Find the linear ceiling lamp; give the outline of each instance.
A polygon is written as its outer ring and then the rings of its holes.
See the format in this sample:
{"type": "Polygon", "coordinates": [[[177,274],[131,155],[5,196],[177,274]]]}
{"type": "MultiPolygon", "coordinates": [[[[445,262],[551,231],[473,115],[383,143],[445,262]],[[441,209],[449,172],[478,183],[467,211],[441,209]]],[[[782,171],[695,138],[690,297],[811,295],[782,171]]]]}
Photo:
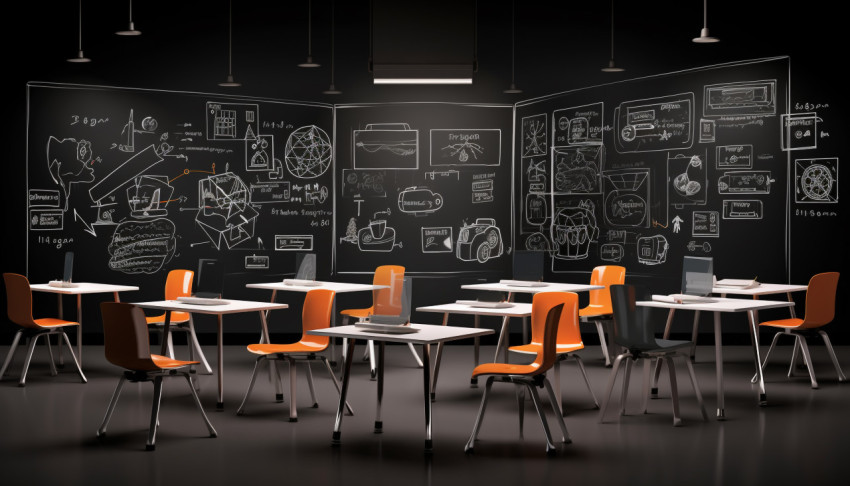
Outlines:
{"type": "Polygon", "coordinates": [[[321,66],[313,60],[312,55],[312,27],[311,29],[312,23],[311,19],[312,15],[311,0],[308,3],[308,55],[306,61],[297,65],[300,67],[305,68],[316,68],[321,66]]]}
{"type": "Polygon", "coordinates": [[[511,82],[509,88],[502,91],[507,94],[517,94],[522,93],[522,90],[517,88],[515,82],[515,0],[512,0],[512,53],[511,78],[511,82]]]}
{"type": "Polygon", "coordinates": [[[624,68],[618,67],[615,65],[614,56],[614,0],[612,0],[611,3],[611,42],[610,40],[611,50],[609,62],[607,66],[601,69],[604,72],[620,72],[624,71],[624,68]]]}
{"type": "Polygon", "coordinates": [[[132,0],[129,0],[129,26],[127,30],[116,31],[116,35],[125,36],[136,36],[141,35],[141,32],[135,29],[132,17],[132,0]]]}
{"type": "Polygon", "coordinates": [[[709,30],[707,26],[707,0],[704,0],[704,22],[700,37],[693,38],[692,41],[695,43],[715,43],[720,42],[718,38],[709,35],[709,30]]]}
{"type": "Polygon", "coordinates": [[[241,86],[241,83],[235,82],[232,73],[232,0],[229,0],[229,24],[228,47],[228,73],[226,81],[218,83],[219,86],[226,87],[237,87],[241,86]]]}
{"type": "Polygon", "coordinates": [[[332,10],[331,12],[332,16],[331,41],[331,80],[329,88],[322,93],[330,95],[336,95],[341,94],[341,91],[335,88],[334,79],[335,34],[335,3],[333,0],[331,4],[332,10]]]}
{"type": "Polygon", "coordinates": [[[78,22],[78,52],[76,57],[71,58],[67,59],[68,62],[79,63],[87,63],[92,60],[86,57],[85,58],[82,48],[81,37],[82,39],[82,0],[79,0],[78,22]]]}

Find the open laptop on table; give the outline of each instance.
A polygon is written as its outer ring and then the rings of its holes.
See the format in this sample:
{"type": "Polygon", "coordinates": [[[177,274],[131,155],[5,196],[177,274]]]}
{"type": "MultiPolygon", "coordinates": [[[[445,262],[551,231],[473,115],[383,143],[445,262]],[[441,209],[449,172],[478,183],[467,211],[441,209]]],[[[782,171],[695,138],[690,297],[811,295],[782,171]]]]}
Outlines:
{"type": "Polygon", "coordinates": [[[222,263],[215,259],[199,259],[198,270],[196,274],[196,279],[195,292],[189,297],[177,297],[179,301],[189,304],[202,305],[223,305],[229,303],[228,301],[221,299],[224,276],[222,263]]]}
{"type": "Polygon", "coordinates": [[[70,288],[76,287],[79,285],[72,282],[73,265],[74,253],[69,251],[64,254],[64,263],[62,280],[53,280],[48,283],[48,285],[53,287],[70,288]]]}
{"type": "Polygon", "coordinates": [[[672,294],[668,296],[675,301],[681,303],[703,303],[714,302],[717,300],[711,297],[714,282],[713,271],[713,259],[710,257],[695,257],[685,256],[683,260],[682,279],[682,292],[678,294],[672,294]]]}
{"type": "Polygon", "coordinates": [[[548,285],[542,281],[544,277],[544,255],[542,252],[530,251],[515,251],[513,257],[513,279],[509,280],[504,279],[499,282],[510,286],[523,287],[544,287],[548,285]]]}

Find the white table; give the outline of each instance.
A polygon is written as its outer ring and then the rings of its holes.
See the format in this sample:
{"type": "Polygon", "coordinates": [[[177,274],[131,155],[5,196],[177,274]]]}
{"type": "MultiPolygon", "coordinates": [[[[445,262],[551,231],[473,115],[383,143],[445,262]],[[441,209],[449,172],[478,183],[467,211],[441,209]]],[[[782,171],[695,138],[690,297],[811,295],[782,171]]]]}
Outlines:
{"type": "MultiPolygon", "coordinates": [[[[789,307],[793,306],[794,302],[722,298],[715,298],[713,302],[680,304],[657,301],[638,301],[636,305],[640,306],[669,309],[664,335],[665,340],[669,337],[670,330],[675,310],[704,311],[714,312],[715,357],[716,361],[717,389],[717,418],[722,421],[725,417],[725,408],[723,378],[723,365],[721,327],[720,313],[741,312],[746,312],[750,324],[749,329],[753,347],[754,361],[758,378],[758,397],[759,405],[763,406],[767,405],[767,400],[761,366],[761,361],[758,342],[758,322],[755,316],[757,311],[767,309],[789,307]]],[[[653,381],[653,394],[657,390],[655,386],[659,368],[657,366],[653,381]]]]}
{"type": "Polygon", "coordinates": [[[418,332],[407,334],[393,334],[363,330],[352,325],[308,331],[309,334],[343,338],[345,359],[342,388],[336,415],[332,439],[332,444],[339,445],[341,437],[341,426],[348,388],[351,366],[354,354],[354,344],[357,339],[372,340],[378,344],[377,399],[375,426],[375,433],[382,433],[381,409],[383,390],[384,360],[385,342],[421,344],[423,348],[423,376],[426,436],[425,441],[425,452],[432,452],[431,404],[430,395],[431,377],[430,346],[434,344],[492,334],[494,330],[460,327],[416,324],[411,324],[418,332]]]}
{"type": "MultiPolygon", "coordinates": [[[[266,318],[266,311],[289,308],[287,304],[278,304],[266,302],[248,301],[228,299],[221,299],[228,303],[219,305],[203,305],[189,304],[178,301],[154,301],[133,303],[138,307],[146,309],[154,309],[165,311],[165,319],[162,344],[160,355],[167,355],[167,339],[172,311],[201,314],[216,315],[218,323],[217,330],[217,346],[218,362],[217,366],[218,378],[218,393],[217,410],[223,410],[223,315],[247,312],[258,312],[262,326],[262,334],[266,342],[270,342],[266,318]]],[[[280,387],[279,381],[275,380],[276,386],[280,387]]],[[[282,392],[278,389],[277,394],[282,396],[282,392]]]]}
{"type": "MultiPolygon", "coordinates": [[[[496,348],[494,362],[498,359],[499,349],[504,344],[505,363],[508,361],[508,347],[505,339],[508,322],[510,317],[527,318],[531,315],[532,304],[526,303],[520,303],[510,302],[511,307],[493,308],[454,303],[426,306],[415,308],[419,312],[435,312],[443,314],[442,327],[447,325],[449,314],[462,314],[474,316],[474,328],[479,328],[481,316],[489,316],[502,317],[502,324],[496,348]]],[[[438,346],[436,355],[431,388],[431,399],[435,399],[435,393],[443,347],[442,341],[438,346]]],[[[474,340],[474,366],[479,365],[479,339],[477,336],[474,340]]],[[[471,385],[477,385],[477,378],[471,378],[471,385]]]]}
{"type": "MultiPolygon", "coordinates": [[[[63,314],[62,295],[76,295],[77,322],[79,323],[77,330],[77,356],[79,364],[82,368],[82,310],[81,299],[83,294],[112,293],[115,302],[119,302],[119,292],[136,291],[140,289],[135,286],[131,286],[84,282],[77,282],[75,287],[55,287],[48,284],[31,284],[30,287],[32,291],[44,292],[57,294],[58,300],[58,319],[64,319],[63,314]]],[[[59,363],[61,367],[63,360],[61,351],[62,341],[59,339],[59,363]]]]}

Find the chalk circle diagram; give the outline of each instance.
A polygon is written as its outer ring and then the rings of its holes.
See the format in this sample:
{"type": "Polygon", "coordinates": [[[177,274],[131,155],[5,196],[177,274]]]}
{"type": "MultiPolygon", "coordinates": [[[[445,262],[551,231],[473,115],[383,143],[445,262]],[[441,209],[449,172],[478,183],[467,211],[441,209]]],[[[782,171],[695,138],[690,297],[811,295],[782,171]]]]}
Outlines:
{"type": "Polygon", "coordinates": [[[285,147],[285,161],[287,169],[294,177],[309,179],[318,177],[325,173],[331,165],[332,153],[332,147],[329,136],[320,128],[314,125],[308,125],[297,129],[290,134],[285,147]]]}
{"type": "Polygon", "coordinates": [[[824,158],[822,159],[799,159],[795,161],[796,188],[795,197],[797,203],[805,202],[838,203],[838,158],[824,158]]]}

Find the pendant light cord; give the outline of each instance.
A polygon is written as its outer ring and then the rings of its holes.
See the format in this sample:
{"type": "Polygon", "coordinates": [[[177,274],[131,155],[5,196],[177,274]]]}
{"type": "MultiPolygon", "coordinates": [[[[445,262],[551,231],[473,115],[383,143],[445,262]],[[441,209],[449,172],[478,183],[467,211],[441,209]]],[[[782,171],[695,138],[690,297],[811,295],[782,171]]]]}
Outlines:
{"type": "Polygon", "coordinates": [[[334,61],[335,53],[334,55],[335,41],[335,1],[332,0],[331,4],[332,10],[331,9],[332,17],[332,24],[331,39],[332,43],[331,60],[331,86],[335,85],[334,84],[334,61]]]}
{"type": "Polygon", "coordinates": [[[611,60],[615,59],[614,58],[614,0],[611,0],[611,60]]]}
{"type": "Polygon", "coordinates": [[[312,9],[312,1],[308,0],[308,57],[312,57],[312,44],[311,40],[312,36],[311,31],[312,30],[311,26],[312,22],[311,23],[312,9]]]}
{"type": "Polygon", "coordinates": [[[132,0],[129,0],[129,21],[132,26],[132,22],[133,24],[132,15],[133,10],[132,7],[132,0]]]}
{"type": "Polygon", "coordinates": [[[228,48],[228,75],[232,75],[232,0],[229,0],[229,27],[228,48]]]}
{"type": "Polygon", "coordinates": [[[704,29],[707,29],[707,0],[704,0],[704,29]]]}
{"type": "Polygon", "coordinates": [[[511,86],[513,87],[515,84],[515,0],[512,0],[512,71],[511,86]]]}
{"type": "Polygon", "coordinates": [[[82,15],[82,0],[79,0],[78,22],[78,50],[82,52],[81,41],[81,32],[82,26],[81,28],[82,23],[81,19],[82,15]]]}

